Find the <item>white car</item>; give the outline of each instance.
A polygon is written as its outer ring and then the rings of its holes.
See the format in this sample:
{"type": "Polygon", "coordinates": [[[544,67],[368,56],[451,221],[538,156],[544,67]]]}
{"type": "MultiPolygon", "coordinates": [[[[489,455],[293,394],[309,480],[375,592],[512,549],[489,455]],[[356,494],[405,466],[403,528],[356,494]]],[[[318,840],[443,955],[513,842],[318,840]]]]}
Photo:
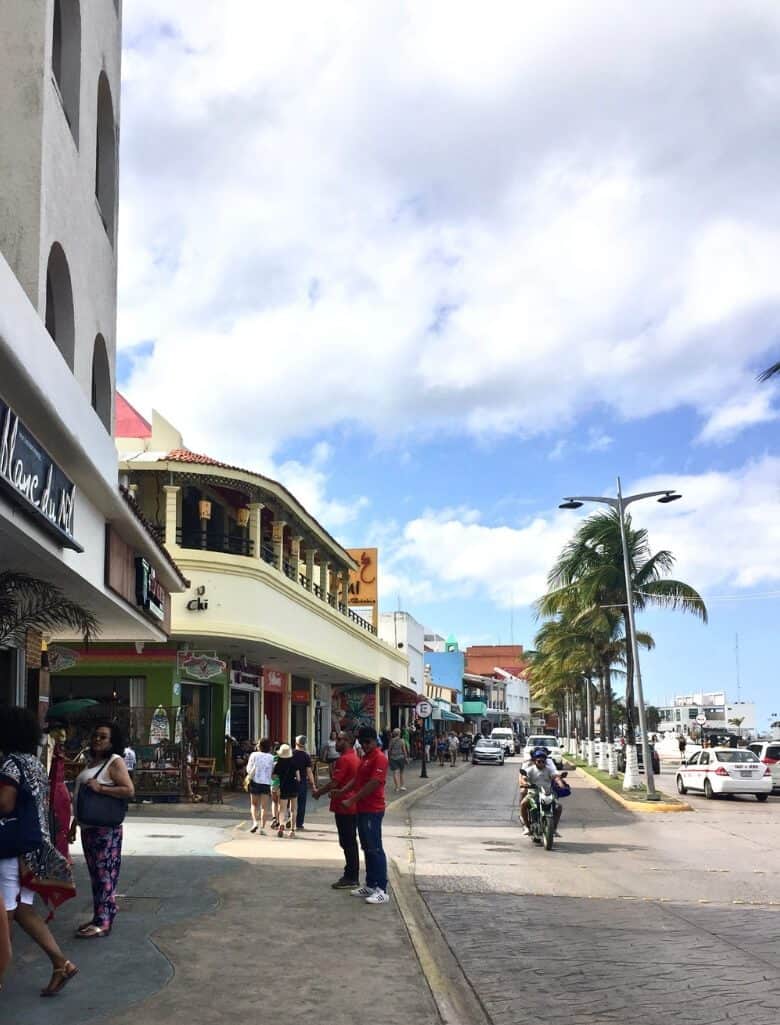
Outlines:
{"type": "Polygon", "coordinates": [[[753,751],[762,763],[769,767],[772,775],[773,787],[776,790],[780,790],[780,742],[757,742],[747,745],[749,750],[753,751]]]}
{"type": "Polygon", "coordinates": [[[563,769],[563,749],[561,748],[560,741],[556,736],[546,735],[532,735],[527,738],[526,744],[523,754],[523,760],[527,762],[531,760],[531,756],[534,749],[541,747],[547,748],[556,767],[559,769],[563,769]]]}
{"type": "Polygon", "coordinates": [[[693,755],[686,763],[678,768],[676,779],[678,793],[684,794],[689,790],[702,791],[709,800],[720,794],[754,794],[758,801],[766,801],[772,790],[773,785],[770,767],[762,763],[752,750],[733,748],[713,748],[703,750],[693,755]]]}
{"type": "Polygon", "coordinates": [[[472,754],[472,764],[485,763],[503,765],[505,760],[505,752],[504,747],[501,741],[483,737],[478,740],[473,749],[472,754]]]}
{"type": "Polygon", "coordinates": [[[503,744],[505,756],[513,756],[515,752],[514,739],[514,733],[512,729],[507,727],[496,727],[491,732],[490,739],[498,741],[503,744]]]}

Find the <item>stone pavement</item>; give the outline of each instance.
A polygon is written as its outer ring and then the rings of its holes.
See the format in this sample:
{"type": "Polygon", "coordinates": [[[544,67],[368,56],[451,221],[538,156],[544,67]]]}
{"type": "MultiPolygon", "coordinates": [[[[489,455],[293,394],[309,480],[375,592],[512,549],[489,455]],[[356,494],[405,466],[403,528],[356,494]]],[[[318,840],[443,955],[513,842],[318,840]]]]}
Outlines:
{"type": "MultiPolygon", "coordinates": [[[[143,815],[128,817],[121,880],[121,912],[110,938],[83,942],[72,937],[74,926],[90,916],[89,887],[81,858],[75,859],[79,896],[59,910],[52,926],[66,954],[78,964],[81,972],[55,1001],[40,1000],[37,992],[48,979],[48,963],[17,927],[13,933],[15,960],[0,994],[0,1022],[16,1025],[126,1025],[159,1021],[174,1025],[207,1025],[256,1018],[279,1017],[289,1023],[320,1021],[333,1025],[363,1023],[367,1015],[385,1025],[433,1025],[438,1020],[431,995],[394,902],[382,907],[369,907],[346,892],[329,888],[344,865],[326,800],[312,802],[306,830],[293,839],[248,834],[245,794],[232,810],[232,821],[200,812],[172,816],[167,805],[163,818],[150,816],[145,805],[143,815]]],[[[419,766],[409,774],[409,793],[427,785],[429,793],[471,768],[460,764],[456,770],[432,769],[429,781],[419,781],[419,766]]],[[[404,833],[401,800],[386,820],[386,832],[404,833]]]]}

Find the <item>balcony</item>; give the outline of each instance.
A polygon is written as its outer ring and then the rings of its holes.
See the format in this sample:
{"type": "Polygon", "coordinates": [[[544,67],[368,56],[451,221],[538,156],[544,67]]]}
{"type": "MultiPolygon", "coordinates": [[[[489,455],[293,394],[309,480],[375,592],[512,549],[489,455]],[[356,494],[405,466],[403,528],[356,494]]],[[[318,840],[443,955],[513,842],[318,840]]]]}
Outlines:
{"type": "Polygon", "coordinates": [[[254,542],[246,537],[212,531],[208,530],[204,532],[199,530],[185,531],[178,529],[176,533],[176,540],[178,545],[183,548],[247,556],[252,556],[254,552],[254,542]]]}
{"type": "Polygon", "coordinates": [[[487,704],[482,700],[470,700],[466,699],[461,704],[462,713],[465,715],[478,716],[485,716],[487,712],[487,704]]]}

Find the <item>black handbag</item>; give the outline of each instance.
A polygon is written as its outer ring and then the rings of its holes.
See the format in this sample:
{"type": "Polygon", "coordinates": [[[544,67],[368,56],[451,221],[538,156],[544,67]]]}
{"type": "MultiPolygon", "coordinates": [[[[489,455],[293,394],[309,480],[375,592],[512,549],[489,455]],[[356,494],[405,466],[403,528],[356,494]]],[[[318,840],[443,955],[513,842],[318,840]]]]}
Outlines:
{"type": "MultiPolygon", "coordinates": [[[[89,827],[115,827],[121,825],[125,817],[128,806],[128,800],[113,797],[99,793],[83,784],[79,786],[76,807],[76,817],[79,825],[89,827]]],[[[90,779],[96,778],[108,764],[107,760],[98,769],[90,779]]]]}
{"type": "Polygon", "coordinates": [[[17,792],[15,808],[4,817],[0,817],[0,859],[17,857],[39,849],[44,842],[35,798],[26,780],[21,762],[11,756],[10,760],[18,767],[20,778],[17,792]]]}

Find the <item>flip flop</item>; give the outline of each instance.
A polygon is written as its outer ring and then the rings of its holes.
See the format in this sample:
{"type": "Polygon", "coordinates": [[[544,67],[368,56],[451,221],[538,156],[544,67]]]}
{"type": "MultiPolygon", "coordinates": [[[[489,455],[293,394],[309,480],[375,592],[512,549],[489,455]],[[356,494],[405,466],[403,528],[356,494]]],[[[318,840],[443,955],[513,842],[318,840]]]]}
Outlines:
{"type": "Polygon", "coordinates": [[[110,933],[110,928],[104,928],[93,924],[87,928],[76,933],[76,937],[82,939],[98,938],[107,937],[110,933]]]}
{"type": "Polygon", "coordinates": [[[67,959],[62,967],[53,969],[52,978],[48,986],[40,992],[40,996],[46,998],[50,998],[58,995],[71,979],[79,973],[79,968],[67,959]]]}

